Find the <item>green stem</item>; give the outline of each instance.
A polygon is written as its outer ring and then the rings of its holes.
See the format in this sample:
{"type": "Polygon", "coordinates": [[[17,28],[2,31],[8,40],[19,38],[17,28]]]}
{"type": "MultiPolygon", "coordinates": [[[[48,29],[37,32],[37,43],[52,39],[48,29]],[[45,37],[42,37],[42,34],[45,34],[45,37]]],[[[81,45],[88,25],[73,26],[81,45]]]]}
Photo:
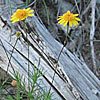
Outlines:
{"type": "Polygon", "coordinates": [[[64,42],[64,46],[66,46],[67,39],[69,32],[68,34],[69,28],[69,26],[67,26],[67,30],[66,37],[64,42]]]}
{"type": "Polygon", "coordinates": [[[26,0],[25,5],[28,6],[29,2],[29,0],[26,0]]]}
{"type": "MultiPolygon", "coordinates": [[[[12,9],[11,0],[8,0],[9,10],[10,8],[9,13],[10,11],[10,17],[12,14],[12,9]]],[[[11,22],[10,24],[11,28],[11,32],[13,29],[13,26],[11,22]]],[[[10,42],[11,40],[11,33],[10,34],[10,42]]]]}
{"type": "Polygon", "coordinates": [[[8,4],[10,9],[10,15],[12,15],[12,11],[11,0],[8,0],[8,4]]]}
{"type": "Polygon", "coordinates": [[[26,41],[28,45],[28,87],[30,92],[30,86],[29,88],[30,80],[30,67],[29,63],[30,65],[29,60],[29,44],[28,40],[27,27],[24,19],[23,23],[24,21],[24,27],[26,35],[26,41]]]}

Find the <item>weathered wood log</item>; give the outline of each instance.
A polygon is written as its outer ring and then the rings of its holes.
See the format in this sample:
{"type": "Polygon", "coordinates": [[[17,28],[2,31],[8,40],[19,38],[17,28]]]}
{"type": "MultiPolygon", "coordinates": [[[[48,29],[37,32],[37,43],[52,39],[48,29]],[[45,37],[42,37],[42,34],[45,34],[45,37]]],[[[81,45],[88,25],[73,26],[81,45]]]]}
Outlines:
{"type": "MultiPolygon", "coordinates": [[[[55,68],[56,64],[55,61],[61,49],[62,45],[54,39],[44,25],[40,23],[39,19],[35,16],[33,18],[29,19],[27,19],[27,23],[29,27],[30,25],[30,31],[28,35],[28,39],[27,41],[26,43],[25,33],[20,24],[14,25],[15,29],[14,31],[18,31],[22,32],[23,36],[20,40],[18,40],[16,47],[12,56],[11,63],[14,69],[20,73],[21,75],[23,74],[26,78],[26,84],[27,82],[27,77],[28,75],[27,70],[28,72],[27,64],[26,64],[28,59],[27,58],[28,54],[27,53],[27,42],[30,46],[30,56],[29,60],[30,64],[30,68],[31,70],[33,65],[38,66],[39,59],[40,57],[40,67],[44,69],[44,73],[46,71],[42,78],[45,84],[48,88],[48,90],[51,85],[52,87],[52,92],[56,93],[55,94],[55,97],[59,100],[64,100],[62,99],[69,100],[77,100],[75,99],[84,100],[100,100],[100,80],[93,74],[85,63],[84,60],[80,59],[75,55],[68,51],[67,48],[65,48],[61,56],[59,61],[59,65],[57,69],[55,79],[53,85],[52,83],[52,79],[54,71],[55,73],[55,68]]],[[[7,54],[9,58],[11,52],[9,51],[11,51],[15,43],[15,39],[17,39],[15,35],[11,37],[11,42],[10,39],[10,35],[14,33],[12,32],[11,31],[11,27],[8,26],[10,25],[9,18],[9,13],[2,13],[2,10],[7,7],[7,3],[4,7],[4,8],[0,8],[0,13],[1,11],[2,15],[0,15],[1,19],[0,20],[0,39],[2,42],[2,43],[0,42],[0,67],[4,69],[6,72],[9,59],[8,61],[7,54]],[[5,52],[2,44],[3,42],[4,48],[5,46],[6,54],[5,52]]],[[[18,2],[15,0],[11,0],[12,4],[15,4],[12,6],[15,6],[18,2]]],[[[11,76],[12,69],[10,65],[9,69],[9,73],[11,76]]],[[[20,5],[21,2],[22,1],[18,0],[20,5]]]]}

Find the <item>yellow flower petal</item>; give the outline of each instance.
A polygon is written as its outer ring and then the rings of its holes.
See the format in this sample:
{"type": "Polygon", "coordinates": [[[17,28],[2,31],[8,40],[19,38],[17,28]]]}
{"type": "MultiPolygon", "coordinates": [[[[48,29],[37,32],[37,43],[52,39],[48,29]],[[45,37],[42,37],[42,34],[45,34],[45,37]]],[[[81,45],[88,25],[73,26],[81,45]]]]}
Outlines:
{"type": "Polygon", "coordinates": [[[23,9],[17,9],[17,11],[15,13],[22,10],[23,9]]]}
{"type": "Polygon", "coordinates": [[[14,20],[19,20],[15,17],[13,17],[9,20],[13,21],[14,20]]]}
{"type": "Polygon", "coordinates": [[[58,20],[62,19],[62,17],[60,17],[56,20],[58,20]]]}
{"type": "Polygon", "coordinates": [[[67,20],[64,24],[64,26],[66,26],[68,22],[67,20]]]}
{"type": "Polygon", "coordinates": [[[75,26],[80,24],[76,21],[73,21],[73,23],[75,26]]]}
{"type": "Polygon", "coordinates": [[[76,17],[75,16],[75,20],[80,21],[82,20],[80,19],[76,17]]]}
{"type": "Polygon", "coordinates": [[[30,10],[29,13],[35,12],[34,11],[34,10],[30,10]]]}
{"type": "Polygon", "coordinates": [[[74,16],[79,16],[79,14],[74,14],[74,16]]]}
{"type": "Polygon", "coordinates": [[[28,11],[31,9],[31,8],[30,7],[25,10],[28,11]]]}
{"type": "Polygon", "coordinates": [[[16,13],[14,13],[11,17],[17,16],[16,15],[16,13]]]}
{"type": "Polygon", "coordinates": [[[64,20],[61,20],[57,23],[62,24],[64,23],[64,20]]]}
{"type": "Polygon", "coordinates": [[[70,28],[71,26],[72,28],[72,24],[73,25],[71,21],[69,23],[70,28]]]}
{"type": "Polygon", "coordinates": [[[11,16],[11,20],[13,24],[14,23],[18,21],[24,20],[30,16],[34,16],[35,15],[31,13],[35,10],[31,10],[31,8],[26,8],[28,9],[17,9],[17,11],[11,16]]]}
{"type": "Polygon", "coordinates": [[[70,14],[70,11],[68,9],[67,14],[70,14]]]}
{"type": "Polygon", "coordinates": [[[27,16],[34,16],[34,14],[30,14],[27,16]]]}
{"type": "Polygon", "coordinates": [[[19,21],[19,19],[15,20],[13,20],[12,23],[14,23],[19,21]]]}
{"type": "Polygon", "coordinates": [[[74,24],[75,26],[80,24],[77,22],[82,20],[81,19],[76,17],[80,15],[78,14],[72,14],[69,10],[61,16],[58,16],[58,20],[57,18],[59,24],[63,24],[65,27],[69,22],[69,26],[72,27],[74,24]]]}

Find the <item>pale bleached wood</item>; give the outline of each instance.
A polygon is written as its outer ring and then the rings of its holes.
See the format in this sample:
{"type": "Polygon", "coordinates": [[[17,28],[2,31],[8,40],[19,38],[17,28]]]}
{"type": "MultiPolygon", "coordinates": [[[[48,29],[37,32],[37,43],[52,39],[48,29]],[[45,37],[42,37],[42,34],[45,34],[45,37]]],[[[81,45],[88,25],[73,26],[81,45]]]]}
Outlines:
{"type": "MultiPolygon", "coordinates": [[[[26,57],[27,58],[27,44],[25,44],[23,40],[22,38],[20,42],[19,40],[16,46],[17,50],[25,56],[25,57],[22,57],[16,50],[14,51],[13,56],[11,61],[12,65],[16,72],[17,71],[18,71],[20,75],[24,75],[24,76],[26,79],[26,88],[27,86],[27,68],[28,70],[27,65],[27,60],[24,58],[26,57]]],[[[51,73],[55,73],[54,72],[41,56],[39,55],[37,51],[36,51],[32,48],[30,46],[30,61],[37,66],[38,65],[39,57],[41,57],[40,64],[40,68],[45,70],[43,70],[45,73],[43,79],[44,84],[45,84],[44,86],[48,87],[47,89],[51,88],[50,87],[50,84],[52,80],[53,74],[51,73]],[[47,78],[48,80],[45,79],[47,78]]],[[[53,87],[54,87],[56,88],[52,88],[52,93],[53,91],[56,99],[57,97],[57,100],[63,100],[65,98],[69,100],[69,99],[73,99],[75,100],[75,98],[63,80],[57,75],[56,74],[54,85],[53,83],[53,87]],[[58,91],[64,98],[62,99],[58,94],[56,90],[54,89],[57,89],[58,91]]],[[[9,56],[10,56],[10,51],[12,50],[12,46],[14,45],[16,38],[16,36],[13,36],[10,42],[10,34],[11,30],[9,29],[8,31],[7,27],[8,29],[7,25],[4,29],[1,26],[0,29],[1,27],[0,34],[0,40],[2,41],[5,48],[9,56]]],[[[0,67],[4,69],[5,71],[7,70],[8,60],[2,47],[2,43],[0,49],[1,51],[0,56],[5,63],[0,63],[0,67]]],[[[13,71],[10,65],[9,70],[9,74],[12,75],[13,71]]],[[[35,47],[38,48],[36,44],[33,42],[32,42],[35,47]]],[[[31,69],[32,71],[32,67],[30,63],[31,69]]],[[[42,54],[42,51],[41,52],[42,54]]]]}
{"type": "Polygon", "coordinates": [[[90,40],[91,54],[92,58],[93,68],[94,73],[96,73],[96,68],[97,70],[96,63],[96,56],[94,50],[94,46],[93,42],[95,33],[95,15],[96,1],[98,0],[91,0],[91,9],[92,7],[91,20],[92,18],[91,22],[90,35],[90,40]]]}

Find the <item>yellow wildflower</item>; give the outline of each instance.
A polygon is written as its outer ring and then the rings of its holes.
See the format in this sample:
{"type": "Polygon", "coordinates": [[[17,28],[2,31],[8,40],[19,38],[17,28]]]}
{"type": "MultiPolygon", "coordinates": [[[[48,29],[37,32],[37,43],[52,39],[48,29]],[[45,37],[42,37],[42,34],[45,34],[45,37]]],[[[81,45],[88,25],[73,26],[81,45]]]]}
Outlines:
{"type": "Polygon", "coordinates": [[[33,10],[32,10],[29,8],[26,9],[17,9],[17,10],[11,17],[12,24],[13,23],[17,22],[23,20],[24,20],[28,17],[30,16],[34,16],[35,15],[31,13],[35,11],[33,10]]]}
{"type": "Polygon", "coordinates": [[[59,15],[57,20],[60,20],[58,22],[59,24],[63,24],[65,27],[68,23],[71,28],[73,25],[77,26],[75,25],[79,25],[78,21],[82,21],[76,16],[79,16],[79,14],[72,14],[69,10],[61,16],[60,17],[59,15]]]}

